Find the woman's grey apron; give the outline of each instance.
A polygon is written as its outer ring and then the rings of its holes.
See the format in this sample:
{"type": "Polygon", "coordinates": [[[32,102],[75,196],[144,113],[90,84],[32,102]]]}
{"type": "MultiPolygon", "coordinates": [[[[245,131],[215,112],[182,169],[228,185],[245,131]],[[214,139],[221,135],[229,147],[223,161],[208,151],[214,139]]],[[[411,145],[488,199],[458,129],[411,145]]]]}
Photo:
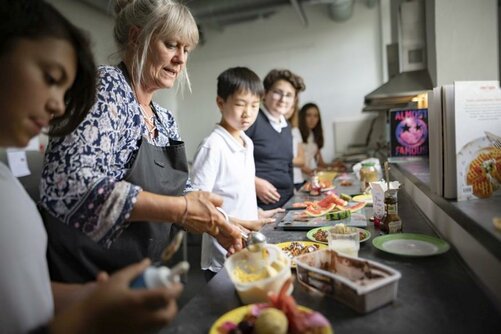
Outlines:
{"type": "MultiPolygon", "coordinates": [[[[95,280],[97,273],[103,270],[111,273],[146,257],[150,258],[154,262],[159,261],[162,251],[178,230],[177,226],[170,223],[150,222],[132,222],[112,244],[108,250],[92,240],[79,230],[65,224],[42,209],[42,214],[49,238],[47,255],[51,280],[63,282],[84,282],[95,280]]],[[[182,195],[188,178],[188,166],[183,142],[170,140],[170,146],[158,147],[150,144],[143,140],[134,163],[125,180],[142,187],[144,191],[166,195],[182,195]]]]}

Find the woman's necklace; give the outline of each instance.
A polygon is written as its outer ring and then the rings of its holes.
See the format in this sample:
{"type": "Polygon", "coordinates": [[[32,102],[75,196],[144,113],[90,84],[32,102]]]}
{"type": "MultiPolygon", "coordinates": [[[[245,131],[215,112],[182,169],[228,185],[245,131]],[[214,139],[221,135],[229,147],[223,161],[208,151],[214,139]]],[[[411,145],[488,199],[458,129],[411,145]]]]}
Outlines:
{"type": "Polygon", "coordinates": [[[155,140],[157,128],[155,124],[155,114],[149,116],[144,109],[144,108],[140,103],[139,106],[148,131],[148,134],[151,140],[155,140]]]}

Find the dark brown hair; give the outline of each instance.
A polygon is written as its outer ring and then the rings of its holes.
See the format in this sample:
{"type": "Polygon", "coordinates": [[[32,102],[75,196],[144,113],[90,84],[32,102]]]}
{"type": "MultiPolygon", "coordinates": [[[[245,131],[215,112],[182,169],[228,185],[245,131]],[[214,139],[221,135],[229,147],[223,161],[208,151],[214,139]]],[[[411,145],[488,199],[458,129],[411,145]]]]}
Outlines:
{"type": "Polygon", "coordinates": [[[8,52],[19,39],[29,39],[33,40],[50,37],[68,41],[73,47],[77,57],[77,65],[75,81],[65,95],[66,110],[63,116],[51,120],[50,125],[49,136],[63,136],[69,134],[78,126],[88,113],[94,103],[96,94],[96,67],[87,36],[71,23],[58,11],[51,5],[42,0],[2,0],[0,4],[0,55],[8,52]]]}
{"type": "Polygon", "coordinates": [[[316,104],[312,103],[305,103],[300,110],[298,116],[298,126],[304,143],[307,143],[308,138],[310,131],[306,123],[306,117],[308,109],[312,108],[316,108],[318,112],[319,119],[317,124],[311,131],[313,132],[314,140],[320,150],[323,147],[324,143],[323,131],[320,110],[316,104]]]}
{"type": "Polygon", "coordinates": [[[288,70],[282,69],[272,69],[266,76],[263,81],[264,88],[267,93],[277,81],[282,80],[289,82],[293,86],[295,90],[296,96],[297,96],[299,92],[305,90],[305,85],[303,79],[299,76],[295,74],[288,70]]]}

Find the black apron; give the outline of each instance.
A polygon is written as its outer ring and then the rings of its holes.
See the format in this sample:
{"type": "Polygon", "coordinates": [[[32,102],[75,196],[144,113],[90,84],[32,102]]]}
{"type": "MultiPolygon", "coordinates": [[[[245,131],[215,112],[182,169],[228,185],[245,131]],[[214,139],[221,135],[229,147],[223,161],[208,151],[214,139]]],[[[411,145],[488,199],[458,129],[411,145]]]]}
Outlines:
{"type": "MultiPolygon", "coordinates": [[[[108,250],[92,240],[82,232],[62,222],[42,209],[42,215],[49,239],[47,253],[50,275],[52,281],[80,283],[95,280],[97,273],[104,270],[111,273],[148,256],[154,262],[159,261],[161,253],[180,228],[170,223],[150,222],[131,222],[112,244],[108,250]]],[[[188,178],[188,166],[183,142],[170,140],[170,146],[158,147],[148,143],[144,139],[131,169],[124,180],[142,187],[144,191],[165,195],[182,195],[188,178]]],[[[180,253],[173,260],[179,260],[180,253]]]]}

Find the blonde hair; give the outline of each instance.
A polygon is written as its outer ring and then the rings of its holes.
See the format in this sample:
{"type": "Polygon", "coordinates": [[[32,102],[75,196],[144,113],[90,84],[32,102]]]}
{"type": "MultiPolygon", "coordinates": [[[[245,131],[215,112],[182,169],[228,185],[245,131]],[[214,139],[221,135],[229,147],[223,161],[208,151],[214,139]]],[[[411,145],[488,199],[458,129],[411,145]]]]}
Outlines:
{"type": "MultiPolygon", "coordinates": [[[[118,52],[123,58],[128,48],[134,48],[131,69],[131,79],[135,82],[140,83],[143,79],[143,69],[152,40],[157,38],[164,39],[176,39],[194,49],[198,43],[199,39],[198,29],[195,20],[190,11],[187,7],[173,0],[115,0],[115,10],[116,16],[114,30],[114,37],[119,49],[118,52]],[[134,26],[140,28],[140,32],[137,39],[138,45],[132,45],[129,40],[129,31],[134,26]]],[[[191,86],[185,65],[180,78],[181,83],[185,83],[191,92],[191,86]]]]}

